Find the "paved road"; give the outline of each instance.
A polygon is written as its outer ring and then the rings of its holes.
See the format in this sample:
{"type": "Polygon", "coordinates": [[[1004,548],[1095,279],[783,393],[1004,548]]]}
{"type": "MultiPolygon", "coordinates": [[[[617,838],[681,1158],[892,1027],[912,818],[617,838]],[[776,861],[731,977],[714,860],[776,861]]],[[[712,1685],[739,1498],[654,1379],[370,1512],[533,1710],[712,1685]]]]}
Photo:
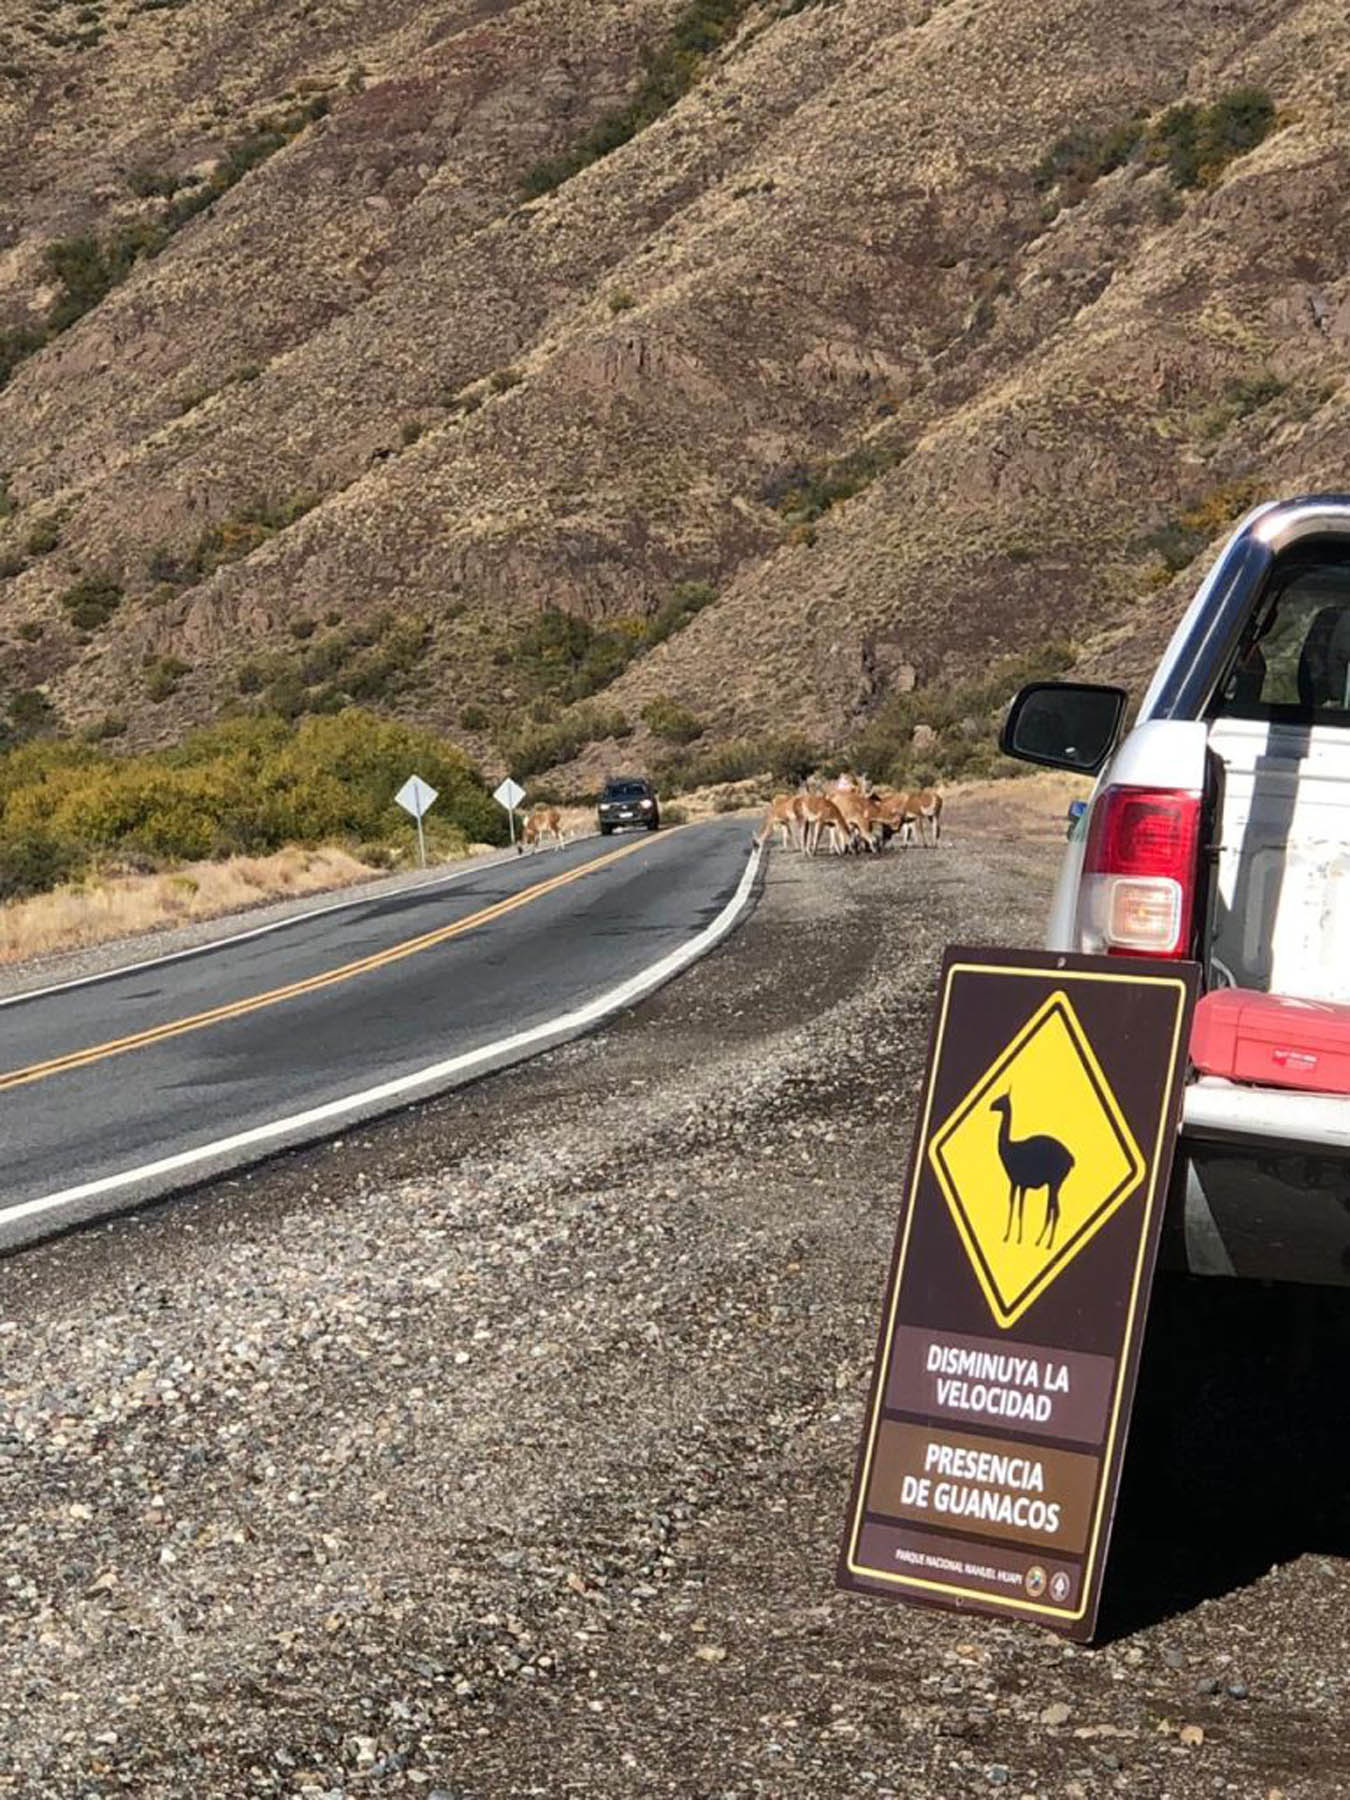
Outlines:
{"type": "MultiPolygon", "coordinates": [[[[275,1147],[342,1127],[344,1099],[401,1081],[572,1012],[691,942],[727,906],[747,868],[745,821],[727,820],[657,834],[588,839],[557,852],[535,853],[452,881],[347,907],[165,962],[137,967],[0,1006],[0,1244],[10,1244],[178,1186],[275,1147]],[[278,1120],[303,1120],[277,1134],[278,1120]]],[[[370,1097],[364,1115],[483,1070],[445,1070],[436,1082],[370,1097]]],[[[525,1053],[516,1045],[490,1066],[525,1053]]]]}

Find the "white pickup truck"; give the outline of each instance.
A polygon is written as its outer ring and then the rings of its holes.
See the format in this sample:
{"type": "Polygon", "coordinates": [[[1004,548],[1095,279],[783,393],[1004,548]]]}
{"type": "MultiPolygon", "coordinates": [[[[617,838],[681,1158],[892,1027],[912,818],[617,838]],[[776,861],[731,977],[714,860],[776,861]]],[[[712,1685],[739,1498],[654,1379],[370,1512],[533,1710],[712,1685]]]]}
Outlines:
{"type": "MultiPolygon", "coordinates": [[[[1240,522],[1178,626],[1129,730],[1120,735],[1128,697],[1117,687],[1038,682],[1018,693],[1003,724],[1002,748],[1022,760],[1099,775],[1091,799],[1072,829],[1046,941],[1051,949],[1198,959],[1206,984],[1350,1003],[1350,494],[1264,504],[1240,522]]],[[[1189,1081],[1165,1255],[1195,1272],[1336,1285],[1350,1284],[1350,1098],[1205,1077],[1189,1081]]]]}

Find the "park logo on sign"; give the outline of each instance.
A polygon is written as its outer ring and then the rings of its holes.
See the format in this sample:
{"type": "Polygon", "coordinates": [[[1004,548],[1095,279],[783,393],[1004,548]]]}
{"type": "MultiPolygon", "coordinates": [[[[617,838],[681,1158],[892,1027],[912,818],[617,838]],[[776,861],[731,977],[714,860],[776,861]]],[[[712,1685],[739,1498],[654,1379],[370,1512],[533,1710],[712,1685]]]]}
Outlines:
{"type": "Polygon", "coordinates": [[[929,1146],[929,1159],[995,1321],[1006,1330],[1026,1311],[1144,1180],[1147,1166],[1066,992],[1056,991],[1047,998],[936,1131],[929,1146]]]}

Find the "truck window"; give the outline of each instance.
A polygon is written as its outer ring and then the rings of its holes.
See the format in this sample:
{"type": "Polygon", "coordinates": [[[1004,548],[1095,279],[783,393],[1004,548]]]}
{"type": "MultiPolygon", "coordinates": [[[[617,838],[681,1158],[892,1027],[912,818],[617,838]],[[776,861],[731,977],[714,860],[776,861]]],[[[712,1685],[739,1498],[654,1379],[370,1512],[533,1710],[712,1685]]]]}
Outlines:
{"type": "Polygon", "coordinates": [[[1342,550],[1274,572],[1274,594],[1261,609],[1259,627],[1245,643],[1221,691],[1217,712],[1221,716],[1350,726],[1350,562],[1342,550]]]}

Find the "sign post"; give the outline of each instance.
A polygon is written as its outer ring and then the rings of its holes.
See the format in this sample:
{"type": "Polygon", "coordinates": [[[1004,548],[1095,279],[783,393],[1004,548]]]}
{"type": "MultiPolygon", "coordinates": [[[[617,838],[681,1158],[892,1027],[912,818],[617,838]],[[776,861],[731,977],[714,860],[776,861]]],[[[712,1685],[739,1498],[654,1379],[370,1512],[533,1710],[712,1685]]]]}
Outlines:
{"type": "Polygon", "coordinates": [[[1094,1631],[1181,1104],[1189,1025],[1199,974],[1194,964],[1005,951],[948,949],[944,963],[928,1069],[892,1263],[867,1415],[838,1573],[839,1585],[877,1595],[1033,1620],[1085,1641],[1094,1631]]]}
{"type": "Polygon", "coordinates": [[[494,792],[493,798],[508,812],[511,846],[515,847],[515,824],[514,815],[515,809],[525,797],[525,790],[509,776],[502,781],[494,792]]]}
{"type": "Polygon", "coordinates": [[[420,865],[425,869],[426,863],[423,817],[438,797],[438,792],[415,774],[408,779],[395,796],[396,802],[416,819],[420,865]]]}

